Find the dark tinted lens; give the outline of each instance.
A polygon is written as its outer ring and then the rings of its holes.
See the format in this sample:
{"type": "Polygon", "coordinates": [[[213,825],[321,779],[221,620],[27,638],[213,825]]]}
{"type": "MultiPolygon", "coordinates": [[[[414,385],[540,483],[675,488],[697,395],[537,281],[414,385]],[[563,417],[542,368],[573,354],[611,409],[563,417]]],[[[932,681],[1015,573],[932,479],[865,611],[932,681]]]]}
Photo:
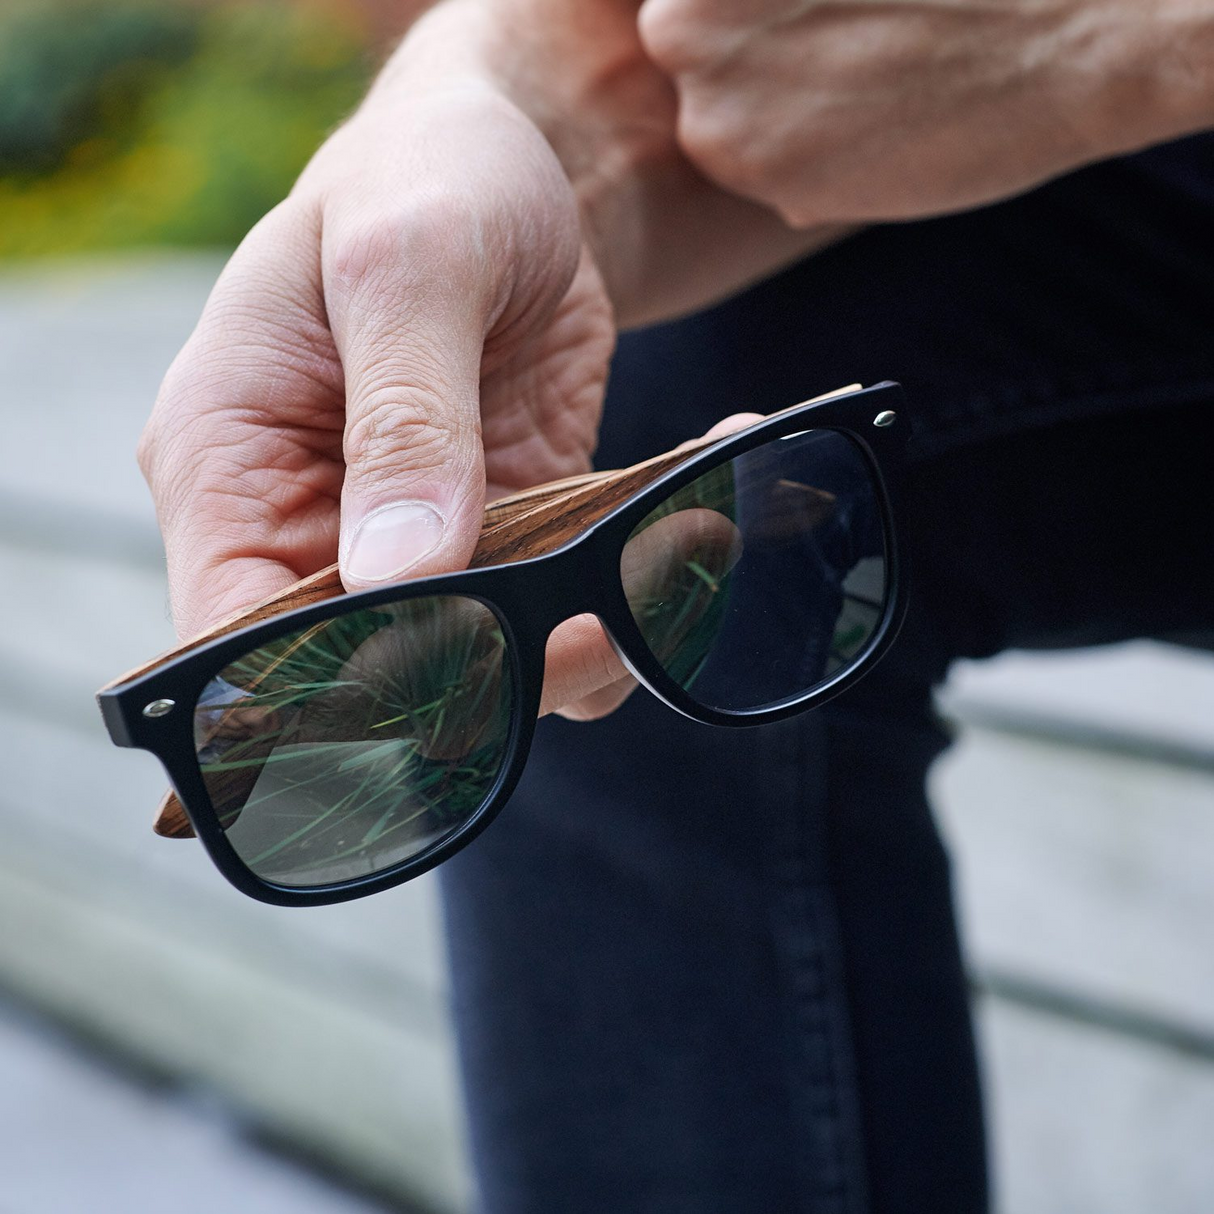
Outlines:
{"type": "Polygon", "coordinates": [[[668,674],[703,705],[726,711],[760,708],[799,696],[853,663],[875,632],[886,610],[885,541],[879,498],[867,463],[854,441],[834,430],[813,430],[772,441],[714,468],[670,497],[635,529],[625,548],[620,569],[632,612],[643,638],[668,674]]]}
{"type": "Polygon", "coordinates": [[[285,636],[229,665],[206,686],[195,709],[195,742],[203,778],[229,842],[252,871],[266,880],[295,888],[341,882],[389,869],[460,828],[484,804],[505,762],[513,699],[501,625],[491,610],[472,599],[438,596],[353,611],[285,636]]]}

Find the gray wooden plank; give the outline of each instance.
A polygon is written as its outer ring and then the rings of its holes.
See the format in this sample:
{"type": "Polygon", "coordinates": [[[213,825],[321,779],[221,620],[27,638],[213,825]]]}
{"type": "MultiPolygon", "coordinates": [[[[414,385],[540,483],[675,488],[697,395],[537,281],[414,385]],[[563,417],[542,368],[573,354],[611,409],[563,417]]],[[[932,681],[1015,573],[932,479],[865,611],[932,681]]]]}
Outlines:
{"type": "Polygon", "coordinates": [[[3,1208],[6,1214],[90,1214],[101,1209],[131,1214],[212,1214],[219,1209],[258,1214],[384,1214],[384,1209],[257,1147],[215,1105],[177,1092],[150,1088],[130,1082],[25,1017],[0,1006],[0,1121],[4,1126],[3,1208]]]}
{"type": "Polygon", "coordinates": [[[369,998],[376,989],[388,989],[393,1000],[411,997],[425,1006],[415,1012],[436,1032],[444,1031],[444,969],[434,880],[426,876],[380,896],[333,906],[306,909],[265,906],[238,893],[217,873],[197,841],[160,839],[149,831],[151,811],[164,779],[151,756],[113,748],[102,737],[65,736],[52,725],[0,709],[0,732],[25,761],[13,765],[0,792],[0,853],[24,856],[17,868],[48,885],[86,883],[93,903],[116,914],[156,925],[184,947],[231,950],[236,960],[253,968],[272,968],[287,980],[332,990],[333,998],[369,998]]]}
{"type": "Polygon", "coordinates": [[[1178,770],[974,729],[963,733],[957,746],[933,771],[932,790],[957,863],[963,923],[977,967],[988,965],[1147,1012],[1153,1011],[1208,1030],[1214,1027],[1214,778],[1199,772],[1178,770]]]}
{"type": "MultiPolygon", "coordinates": [[[[37,999],[90,1018],[94,1025],[165,1063],[207,1077],[252,1109],[341,1158],[452,1208],[465,1191],[432,885],[420,882],[376,899],[304,914],[248,904],[224,886],[194,844],[154,840],[146,823],[163,780],[148,757],[111,750],[101,737],[90,696],[96,685],[170,642],[151,508],[131,453],[162,373],[191,326],[220,262],[203,256],[87,263],[0,277],[0,407],[7,439],[0,451],[0,578],[9,594],[0,644],[0,737],[8,774],[0,812],[0,917],[22,929],[2,934],[0,973],[37,999]],[[318,1041],[335,1044],[314,1075],[303,1070],[318,1041]]],[[[1203,1027],[1214,1025],[1213,784],[1208,776],[971,729],[932,779],[958,859],[969,936],[978,965],[1203,1027]]],[[[1210,1124],[1202,1073],[1125,1039],[1051,1021],[994,1002],[986,1015],[1010,1211],[1203,1209],[1146,1201],[1153,1183],[1178,1203],[1207,1181],[1192,1165],[1194,1119],[1210,1124]],[[1120,1111],[1072,1148],[1092,1101],[1120,1111]],[[1141,1204],[1120,1206],[1104,1186],[1111,1176],[1141,1204]],[[1060,1087],[1086,1096],[1068,1106],[1060,1087]]],[[[1214,747],[1214,660],[1141,643],[1091,655],[1015,655],[958,669],[942,702],[959,719],[1077,723],[1201,750],[1214,747]]]]}
{"type": "Polygon", "coordinates": [[[1140,1045],[987,999],[980,1008],[979,1021],[991,1115],[997,1209],[1008,1214],[1199,1214],[1214,1208],[1214,1069],[1169,1051],[1140,1045]]]}
{"type": "MultiPolygon", "coordinates": [[[[427,1026],[411,1025],[407,1007],[377,1008],[332,983],[328,989],[284,977],[281,967],[252,966],[227,937],[210,950],[180,938],[152,913],[137,917],[120,913],[104,900],[84,869],[63,866],[57,880],[45,871],[42,855],[6,843],[0,854],[0,914],[7,928],[0,936],[0,970],[8,987],[28,1002],[53,1009],[60,1018],[83,1017],[94,1034],[136,1051],[153,1066],[220,1091],[248,1117],[311,1149],[319,1157],[383,1189],[396,1191],[436,1211],[458,1211],[467,1204],[451,1053],[427,1026]]],[[[329,968],[320,957],[313,978],[329,968]]]]}
{"type": "Polygon", "coordinates": [[[963,721],[1119,748],[1214,769],[1214,653],[1141,640],[1112,646],[1053,653],[1010,652],[987,662],[957,662],[939,699],[945,713],[963,721]]]}
{"type": "Polygon", "coordinates": [[[189,335],[223,260],[219,255],[171,253],[135,257],[79,259],[6,270],[0,274],[0,416],[4,417],[5,441],[0,446],[0,482],[10,494],[69,505],[83,516],[98,510],[145,526],[153,515],[133,454],[136,442],[168,364],[189,335]]]}

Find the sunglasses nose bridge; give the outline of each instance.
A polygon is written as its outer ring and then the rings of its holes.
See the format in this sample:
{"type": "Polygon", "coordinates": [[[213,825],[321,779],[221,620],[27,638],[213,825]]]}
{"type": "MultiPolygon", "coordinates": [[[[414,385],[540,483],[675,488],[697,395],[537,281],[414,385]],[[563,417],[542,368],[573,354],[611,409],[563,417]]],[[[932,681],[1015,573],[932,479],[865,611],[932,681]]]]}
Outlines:
{"type": "Polygon", "coordinates": [[[600,614],[608,591],[607,580],[609,573],[598,550],[594,546],[578,544],[550,556],[535,568],[536,579],[528,595],[528,610],[533,626],[546,637],[561,624],[572,617],[584,614],[600,614]]]}

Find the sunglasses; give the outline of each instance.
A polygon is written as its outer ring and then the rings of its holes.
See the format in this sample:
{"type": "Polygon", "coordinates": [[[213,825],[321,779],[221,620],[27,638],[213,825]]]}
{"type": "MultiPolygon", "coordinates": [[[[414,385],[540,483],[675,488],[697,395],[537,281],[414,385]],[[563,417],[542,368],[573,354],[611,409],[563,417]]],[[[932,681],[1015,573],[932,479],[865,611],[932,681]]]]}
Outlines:
{"type": "Polygon", "coordinates": [[[501,811],[523,771],[539,711],[548,637],[561,622],[586,613],[597,616],[618,656],[640,685],[687,718],[719,726],[760,725],[806,711],[844,690],[876,662],[896,635],[905,597],[894,537],[891,489],[906,446],[897,385],[851,389],[793,407],[723,438],[701,440],[627,469],[571,478],[491,503],[469,570],[345,594],[334,566],[118,679],[97,694],[113,742],[150,751],[161,759],[173,785],[156,822],[158,834],[199,838],[227,880],[255,899],[278,905],[321,905],[377,893],[429,870],[469,843],[501,811]]]}

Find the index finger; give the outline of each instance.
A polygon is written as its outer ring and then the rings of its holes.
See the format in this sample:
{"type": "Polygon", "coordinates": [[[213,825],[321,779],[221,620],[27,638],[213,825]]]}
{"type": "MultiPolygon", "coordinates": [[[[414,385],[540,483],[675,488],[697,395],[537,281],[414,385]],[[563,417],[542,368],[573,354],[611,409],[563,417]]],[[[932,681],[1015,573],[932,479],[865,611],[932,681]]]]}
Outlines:
{"type": "Polygon", "coordinates": [[[342,374],[325,319],[320,285],[318,215],[294,199],[270,212],[246,237],[217,282],[196,329],[167,374],[139,448],[139,459],[154,499],[165,544],[174,624],[181,635],[192,635],[217,620],[276,593],[335,559],[337,548],[338,502],[341,486],[342,374]]]}

